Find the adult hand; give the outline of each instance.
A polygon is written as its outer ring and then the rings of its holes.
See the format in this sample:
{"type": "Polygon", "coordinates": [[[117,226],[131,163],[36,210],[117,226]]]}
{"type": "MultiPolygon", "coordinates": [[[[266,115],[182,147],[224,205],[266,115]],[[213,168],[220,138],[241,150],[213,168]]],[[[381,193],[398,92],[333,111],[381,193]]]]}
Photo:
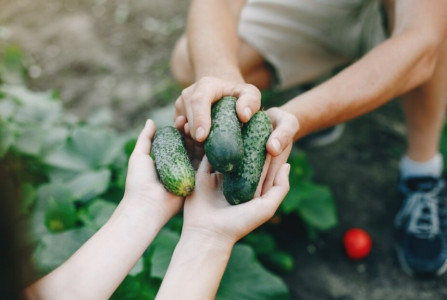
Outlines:
{"type": "Polygon", "coordinates": [[[299,124],[297,118],[292,114],[280,108],[273,107],[275,108],[268,109],[267,112],[272,122],[273,127],[273,131],[268,140],[266,146],[268,154],[272,156],[266,177],[264,181],[262,189],[263,193],[271,189],[278,171],[281,166],[287,161],[293,146],[294,138],[299,129],[299,124]]]}
{"type": "Polygon", "coordinates": [[[159,180],[155,168],[155,164],[150,155],[152,140],[156,130],[154,122],[148,119],[144,128],[138,137],[136,145],[129,159],[128,170],[126,182],[125,194],[123,200],[128,203],[140,207],[142,212],[145,207],[153,214],[154,218],[159,218],[159,222],[165,223],[180,210],[183,204],[182,198],[171,193],[166,190],[159,180]]]}
{"type": "Polygon", "coordinates": [[[227,246],[232,245],[238,240],[268,220],[272,217],[289,190],[289,183],[288,176],[290,168],[290,164],[283,164],[275,174],[272,187],[250,201],[237,205],[230,205],[226,200],[222,192],[221,186],[222,182],[222,174],[213,172],[211,167],[206,157],[202,161],[196,176],[197,185],[195,191],[185,200],[184,213],[184,220],[182,236],[205,238],[227,246]]]}
{"type": "Polygon", "coordinates": [[[203,142],[208,136],[211,125],[211,107],[214,102],[225,96],[233,96],[237,98],[236,109],[237,114],[240,121],[246,123],[256,111],[260,110],[261,100],[261,96],[260,92],[254,85],[242,83],[236,83],[220,79],[216,77],[204,77],[195,83],[182,91],[181,96],[175,101],[176,113],[176,127],[179,129],[181,123],[187,124],[186,130],[190,132],[192,139],[198,142],[203,142]],[[183,117],[179,121],[178,117],[183,117]]]}

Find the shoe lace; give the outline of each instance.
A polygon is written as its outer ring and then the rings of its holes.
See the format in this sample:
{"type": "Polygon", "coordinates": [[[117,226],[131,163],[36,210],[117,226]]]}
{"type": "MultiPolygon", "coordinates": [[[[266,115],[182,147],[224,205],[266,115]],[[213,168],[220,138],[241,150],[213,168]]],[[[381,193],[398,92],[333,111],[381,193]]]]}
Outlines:
{"type": "Polygon", "coordinates": [[[408,232],[411,233],[420,238],[431,239],[440,233],[440,224],[438,210],[439,212],[439,194],[443,186],[439,186],[428,192],[416,191],[407,191],[408,197],[402,209],[396,217],[396,225],[402,224],[405,219],[409,218],[408,232]]]}

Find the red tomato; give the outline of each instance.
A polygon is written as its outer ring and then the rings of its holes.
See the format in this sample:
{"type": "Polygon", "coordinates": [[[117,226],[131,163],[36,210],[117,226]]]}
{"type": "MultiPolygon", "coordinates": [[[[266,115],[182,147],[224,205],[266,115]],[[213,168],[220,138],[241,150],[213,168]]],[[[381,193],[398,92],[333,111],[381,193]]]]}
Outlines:
{"type": "Polygon", "coordinates": [[[372,246],[372,242],[371,238],[367,232],[361,229],[357,228],[352,228],[347,231],[344,235],[343,241],[344,245],[347,255],[350,259],[357,260],[363,259],[369,255],[372,246]]]}

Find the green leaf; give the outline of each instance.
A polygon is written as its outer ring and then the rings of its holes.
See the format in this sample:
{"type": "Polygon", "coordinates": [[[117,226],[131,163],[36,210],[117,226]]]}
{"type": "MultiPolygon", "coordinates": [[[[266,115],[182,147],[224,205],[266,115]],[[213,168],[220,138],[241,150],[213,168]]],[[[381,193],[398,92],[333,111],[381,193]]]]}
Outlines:
{"type": "Polygon", "coordinates": [[[47,134],[44,139],[43,149],[42,152],[44,153],[48,153],[54,149],[59,148],[66,143],[66,141],[69,135],[69,131],[66,127],[58,126],[53,126],[51,127],[46,129],[47,134]]]}
{"type": "Polygon", "coordinates": [[[308,181],[305,181],[291,185],[289,192],[286,196],[281,205],[281,209],[284,213],[288,214],[292,212],[299,212],[301,203],[305,199],[312,199],[316,193],[318,193],[320,186],[308,181]]]}
{"type": "Polygon", "coordinates": [[[15,140],[15,136],[13,130],[13,129],[10,123],[0,118],[0,158],[4,157],[8,151],[9,149],[13,144],[15,140]]]}
{"type": "Polygon", "coordinates": [[[306,190],[306,194],[302,198],[297,209],[297,212],[306,224],[306,225],[318,230],[321,231],[327,230],[337,225],[337,221],[336,210],[333,198],[330,189],[324,186],[313,184],[315,185],[308,185],[308,190],[306,190]]]}
{"type": "Polygon", "coordinates": [[[21,105],[18,110],[15,117],[15,121],[19,123],[30,124],[52,125],[61,117],[62,107],[61,102],[55,101],[52,97],[52,92],[37,92],[31,91],[22,86],[15,85],[13,86],[4,86],[2,89],[5,93],[18,101],[21,105]]]}
{"type": "Polygon", "coordinates": [[[23,154],[27,154],[33,156],[39,156],[42,150],[45,141],[45,137],[48,136],[48,132],[44,129],[37,125],[30,126],[32,125],[21,128],[15,142],[14,147],[16,149],[23,154]]]}
{"type": "Polygon", "coordinates": [[[158,235],[153,244],[153,253],[151,257],[151,276],[157,278],[162,279],[166,272],[173,253],[178,241],[180,237],[180,234],[171,230],[163,229],[158,235]]]}
{"type": "Polygon", "coordinates": [[[89,205],[87,209],[82,211],[79,215],[80,220],[86,225],[94,229],[98,229],[104,225],[111,216],[115,210],[117,206],[117,204],[101,199],[96,199],[89,205]]]}
{"type": "Polygon", "coordinates": [[[249,246],[243,245],[236,245],[234,248],[226,270],[222,279],[216,298],[218,300],[242,300],[283,299],[290,299],[289,293],[287,287],[281,278],[268,271],[256,260],[254,252],[249,246]]]}
{"type": "Polygon", "coordinates": [[[85,157],[90,167],[95,168],[107,165],[113,162],[121,149],[121,142],[120,144],[116,133],[112,129],[104,128],[94,128],[82,127],[75,130],[72,135],[69,144],[71,151],[81,157],[85,157]]]}
{"type": "Polygon", "coordinates": [[[154,300],[160,286],[161,280],[157,279],[149,278],[142,276],[127,276],[125,279],[114,293],[111,298],[113,300],[154,300]]]}
{"type": "Polygon", "coordinates": [[[55,149],[47,154],[44,160],[48,165],[62,169],[67,169],[77,171],[91,170],[106,166],[112,163],[119,155],[122,150],[124,141],[121,140],[113,130],[104,128],[96,128],[83,127],[75,129],[64,146],[55,149]]]}
{"type": "Polygon", "coordinates": [[[70,190],[77,200],[84,202],[90,200],[99,195],[105,192],[109,186],[111,176],[111,172],[107,169],[103,169],[103,170],[87,172],[81,174],[76,177],[69,182],[67,182],[67,186],[70,190]]]}
{"type": "Polygon", "coordinates": [[[280,210],[287,214],[295,212],[299,215],[306,224],[309,233],[315,236],[315,232],[327,230],[337,225],[337,219],[335,203],[330,190],[328,187],[309,182],[302,182],[290,186],[289,192],[281,205],[280,210]]]}
{"type": "Polygon", "coordinates": [[[294,260],[292,256],[288,253],[280,251],[275,251],[263,256],[262,257],[262,261],[269,267],[274,270],[284,272],[289,272],[293,270],[294,266],[294,260]]]}
{"type": "Polygon", "coordinates": [[[124,146],[124,150],[128,158],[130,156],[134,149],[136,144],[137,140],[136,138],[132,138],[126,142],[124,146]]]}
{"type": "Polygon", "coordinates": [[[79,172],[90,170],[90,166],[86,158],[80,156],[76,154],[71,152],[69,148],[65,144],[60,147],[55,148],[53,151],[49,151],[45,156],[43,160],[46,164],[55,168],[59,170],[67,170],[79,172]]]}
{"type": "Polygon", "coordinates": [[[303,151],[294,148],[289,157],[288,162],[291,166],[290,176],[289,174],[291,184],[293,184],[311,180],[313,176],[313,172],[306,155],[303,151]]]}
{"type": "Polygon", "coordinates": [[[47,202],[45,213],[45,224],[51,232],[58,232],[73,228],[77,220],[76,209],[73,202],[65,200],[50,198],[47,202]]]}
{"type": "Polygon", "coordinates": [[[66,202],[70,202],[74,200],[74,196],[70,190],[66,186],[66,185],[60,182],[53,182],[40,185],[37,189],[37,199],[32,211],[30,218],[29,227],[31,241],[40,241],[43,237],[50,232],[45,224],[45,219],[47,204],[51,199],[56,199],[60,201],[66,202]]]}
{"type": "Polygon", "coordinates": [[[3,48],[0,64],[0,71],[1,79],[5,82],[17,84],[18,83],[23,83],[25,75],[24,54],[21,47],[15,44],[10,44],[3,48]]]}
{"type": "Polygon", "coordinates": [[[313,183],[311,181],[313,174],[312,170],[306,156],[304,152],[300,150],[294,149],[289,157],[288,161],[291,166],[291,169],[289,177],[290,185],[290,190],[281,205],[280,210],[287,214],[297,210],[303,198],[309,197],[312,192],[313,187],[313,183]]]}
{"type": "Polygon", "coordinates": [[[0,100],[0,118],[7,120],[14,116],[15,112],[16,112],[18,107],[17,103],[13,100],[9,98],[5,98],[0,100]]]}
{"type": "Polygon", "coordinates": [[[35,124],[50,125],[56,122],[60,115],[61,109],[60,103],[56,102],[52,102],[48,101],[42,102],[38,102],[31,105],[27,105],[19,108],[17,113],[15,119],[18,123],[31,124],[35,124]]]}
{"type": "Polygon", "coordinates": [[[144,264],[142,256],[137,262],[134,267],[133,267],[129,273],[129,275],[133,276],[137,275],[143,271],[144,265],[144,264]]]}
{"type": "Polygon", "coordinates": [[[256,254],[260,255],[269,253],[274,252],[276,248],[276,244],[274,239],[273,236],[267,233],[263,232],[254,232],[244,237],[243,242],[248,244],[249,245],[255,250],[256,254]]]}
{"type": "Polygon", "coordinates": [[[112,110],[106,108],[102,108],[98,110],[95,110],[91,113],[87,119],[87,123],[90,125],[95,126],[109,126],[113,125],[114,118],[114,114],[112,110]]]}
{"type": "Polygon", "coordinates": [[[48,200],[52,198],[57,199],[61,201],[72,201],[75,199],[75,195],[67,186],[67,185],[61,182],[52,182],[46,184],[40,185],[37,190],[38,200],[38,205],[41,207],[45,207],[48,200]]]}
{"type": "Polygon", "coordinates": [[[47,234],[42,237],[39,244],[33,253],[32,258],[39,271],[42,273],[48,273],[63,263],[87,241],[96,231],[87,227],[82,227],[58,233],[52,234],[47,234]]]}

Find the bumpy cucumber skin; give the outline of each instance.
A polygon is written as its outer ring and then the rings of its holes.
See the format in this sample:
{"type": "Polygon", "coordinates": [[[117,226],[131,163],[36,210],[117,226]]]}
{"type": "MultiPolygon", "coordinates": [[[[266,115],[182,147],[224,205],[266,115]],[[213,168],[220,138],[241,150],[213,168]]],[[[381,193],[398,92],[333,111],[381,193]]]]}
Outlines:
{"type": "Polygon", "coordinates": [[[223,192],[227,201],[231,204],[238,204],[246,202],[252,199],[258,185],[266,157],[266,143],[272,131],[272,127],[271,120],[265,111],[258,111],[242,129],[242,135],[244,147],[244,154],[243,159],[235,171],[224,174],[223,187],[223,192]]]}
{"type": "Polygon", "coordinates": [[[195,186],[195,173],[193,167],[186,151],[182,137],[178,130],[171,126],[168,126],[157,130],[153,141],[152,150],[156,166],[157,172],[162,183],[166,189],[176,195],[184,197],[190,194],[193,190],[195,186]]]}
{"type": "Polygon", "coordinates": [[[217,171],[224,173],[233,170],[237,165],[241,163],[243,156],[243,145],[241,129],[241,123],[238,118],[236,112],[236,97],[226,96],[221,99],[213,105],[211,115],[212,123],[209,135],[204,144],[204,149],[211,166],[217,171]]]}

